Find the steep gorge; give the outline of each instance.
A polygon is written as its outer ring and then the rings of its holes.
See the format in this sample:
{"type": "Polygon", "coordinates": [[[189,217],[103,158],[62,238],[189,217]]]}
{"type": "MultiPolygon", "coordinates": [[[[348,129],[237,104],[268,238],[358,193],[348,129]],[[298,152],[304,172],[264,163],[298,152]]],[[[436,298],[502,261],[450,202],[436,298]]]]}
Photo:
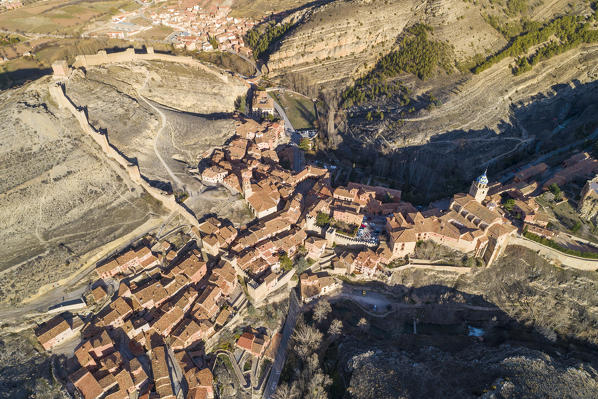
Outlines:
{"type": "Polygon", "coordinates": [[[492,0],[475,2],[447,0],[417,2],[405,1],[335,1],[313,9],[273,47],[268,63],[271,78],[306,94],[324,100],[319,108],[321,137],[327,151],[335,151],[335,155],[349,164],[355,162],[364,168],[366,174],[378,176],[401,188],[420,193],[422,202],[436,198],[444,192],[460,189],[483,168],[488,167],[493,174],[529,156],[531,149],[543,146],[545,141],[553,136],[560,123],[566,120],[566,128],[556,136],[563,143],[571,141],[578,127],[591,125],[596,122],[591,111],[596,98],[592,91],[598,72],[598,45],[584,44],[539,63],[532,71],[515,76],[511,72],[512,58],[507,58],[476,76],[468,70],[480,56],[494,54],[508,44],[504,36],[489,23],[489,15],[514,28],[528,19],[542,22],[561,14],[588,15],[592,12],[588,2],[569,4],[562,1],[546,2],[522,2],[524,8],[518,14],[510,11],[511,3],[492,0]],[[387,95],[358,106],[343,107],[340,94],[358,77],[364,76],[383,55],[397,48],[397,38],[401,38],[406,28],[421,22],[432,28],[431,40],[450,45],[455,67],[448,74],[439,70],[434,77],[423,80],[405,72],[389,79],[407,88],[411,101],[406,105],[387,95]],[[561,104],[575,101],[574,112],[565,111],[561,104]]]}

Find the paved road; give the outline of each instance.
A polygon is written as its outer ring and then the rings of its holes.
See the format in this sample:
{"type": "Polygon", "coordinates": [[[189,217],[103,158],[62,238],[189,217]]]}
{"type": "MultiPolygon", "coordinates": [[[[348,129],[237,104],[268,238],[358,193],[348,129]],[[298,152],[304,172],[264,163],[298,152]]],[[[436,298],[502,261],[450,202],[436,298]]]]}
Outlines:
{"type": "Polygon", "coordinates": [[[279,378],[286,359],[287,348],[291,335],[294,330],[298,315],[300,312],[300,308],[298,300],[294,289],[291,292],[289,303],[289,308],[282,334],[282,338],[273,364],[271,370],[263,395],[263,399],[270,399],[276,390],[279,378]]]}
{"type": "Polygon", "coordinates": [[[87,289],[87,285],[79,286],[82,280],[86,278],[95,268],[98,261],[120,251],[130,245],[130,243],[144,236],[149,232],[155,229],[157,222],[162,219],[151,219],[130,233],[106,245],[107,250],[99,252],[87,261],[88,266],[74,274],[71,280],[61,285],[56,284],[52,289],[28,302],[17,307],[13,306],[0,308],[0,320],[6,321],[19,319],[31,314],[40,314],[45,313],[50,306],[69,300],[80,298],[87,289]]]}

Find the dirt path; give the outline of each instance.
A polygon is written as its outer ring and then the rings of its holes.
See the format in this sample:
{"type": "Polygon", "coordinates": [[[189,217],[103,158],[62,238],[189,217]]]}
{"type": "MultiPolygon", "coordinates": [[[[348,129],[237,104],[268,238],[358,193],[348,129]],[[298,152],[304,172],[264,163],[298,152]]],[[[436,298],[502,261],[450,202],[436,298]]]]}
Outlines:
{"type": "Polygon", "coordinates": [[[153,104],[142,95],[139,91],[144,89],[149,79],[149,75],[147,75],[143,85],[140,89],[136,89],[137,95],[150,107],[160,116],[161,122],[161,126],[156,134],[153,139],[153,150],[155,154],[162,164],[164,168],[173,181],[179,188],[183,188],[184,184],[175,174],[170,168],[163,158],[158,150],[157,141],[167,125],[167,120],[166,116],[162,110],[161,110],[153,104]]]}

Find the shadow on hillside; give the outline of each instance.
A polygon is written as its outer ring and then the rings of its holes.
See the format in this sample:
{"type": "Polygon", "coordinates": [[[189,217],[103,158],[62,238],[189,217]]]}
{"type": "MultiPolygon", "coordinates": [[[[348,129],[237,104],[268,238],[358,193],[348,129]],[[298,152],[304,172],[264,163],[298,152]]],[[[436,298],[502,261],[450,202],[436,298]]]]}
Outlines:
{"type": "MultiPolygon", "coordinates": [[[[467,130],[459,129],[433,135],[428,143],[388,149],[388,143],[382,136],[399,143],[404,139],[408,140],[418,129],[419,122],[405,123],[398,127],[389,127],[388,121],[374,124],[352,124],[351,134],[341,134],[338,147],[332,152],[336,157],[350,165],[354,162],[357,169],[352,172],[351,177],[363,178],[378,177],[387,184],[403,190],[411,200],[421,204],[467,189],[470,182],[487,168],[491,179],[496,179],[506,169],[522,165],[545,153],[577,141],[582,141],[570,151],[588,147],[583,142],[591,127],[598,123],[598,81],[584,84],[575,81],[573,85],[556,85],[552,87],[553,95],[537,94],[529,104],[512,104],[510,119],[499,121],[497,130],[486,128],[478,130],[467,130]]],[[[329,156],[324,152],[317,156],[325,159],[329,156]]]]}
{"type": "MultiPolygon", "coordinates": [[[[496,304],[482,296],[467,292],[467,288],[459,289],[442,285],[427,285],[416,287],[401,284],[392,286],[377,282],[356,285],[344,284],[342,291],[345,297],[331,298],[332,311],[323,322],[315,322],[311,311],[307,310],[304,316],[307,323],[317,327],[324,335],[317,351],[323,371],[335,380],[330,390],[332,398],[346,397],[349,381],[354,389],[352,374],[358,371],[356,383],[373,382],[377,388],[393,386],[399,390],[407,390],[409,394],[387,393],[382,397],[438,398],[451,397],[479,397],[499,379],[512,378],[515,384],[525,390],[543,378],[538,371],[517,375],[538,360],[546,363],[552,385],[544,389],[571,389],[570,381],[581,384],[582,380],[557,380],[556,375],[564,375],[569,367],[595,369],[598,365],[598,347],[588,341],[558,335],[548,329],[536,328],[551,321],[541,318],[546,316],[557,317],[550,309],[531,314],[533,320],[528,325],[516,320],[503,310],[518,303],[511,293],[515,290],[525,296],[527,281],[505,287],[506,302],[496,304]],[[326,333],[334,319],[342,321],[342,333],[335,337],[326,333]],[[389,305],[384,303],[377,291],[385,292],[392,298],[389,305]],[[377,369],[360,367],[360,362],[368,363],[370,359],[377,369]],[[379,374],[391,374],[390,382],[379,374]],[[514,358],[523,369],[515,367],[514,358]],[[469,395],[456,395],[465,392],[469,395]]],[[[289,383],[295,379],[303,363],[291,349],[280,380],[289,383]]],[[[577,334],[587,337],[582,328],[585,324],[579,324],[577,334]]],[[[535,397],[546,397],[540,391],[535,397]]],[[[558,392],[552,397],[563,397],[558,392]]]]}
{"type": "Polygon", "coordinates": [[[51,74],[52,71],[51,68],[28,68],[24,69],[21,69],[14,71],[0,73],[0,90],[5,90],[20,86],[25,84],[31,81],[36,80],[44,76],[51,74]]]}

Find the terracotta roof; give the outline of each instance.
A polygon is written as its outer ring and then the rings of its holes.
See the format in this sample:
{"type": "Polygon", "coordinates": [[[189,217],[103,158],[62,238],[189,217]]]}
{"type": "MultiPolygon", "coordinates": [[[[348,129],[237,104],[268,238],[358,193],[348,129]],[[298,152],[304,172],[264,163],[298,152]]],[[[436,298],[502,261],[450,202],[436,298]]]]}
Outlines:
{"type": "Polygon", "coordinates": [[[97,286],[97,287],[93,289],[92,294],[95,302],[98,302],[102,300],[107,294],[105,290],[102,286],[97,286]]]}
{"type": "Polygon", "coordinates": [[[62,316],[58,315],[51,319],[41,325],[35,329],[35,333],[38,339],[42,345],[46,345],[49,342],[54,339],[60,334],[64,333],[66,331],[70,330],[70,326],[62,316]]]}
{"type": "Polygon", "coordinates": [[[89,371],[84,368],[81,368],[74,373],[69,376],[69,378],[75,386],[81,393],[85,399],[95,399],[99,397],[105,392],[93,375],[89,371]]]}

